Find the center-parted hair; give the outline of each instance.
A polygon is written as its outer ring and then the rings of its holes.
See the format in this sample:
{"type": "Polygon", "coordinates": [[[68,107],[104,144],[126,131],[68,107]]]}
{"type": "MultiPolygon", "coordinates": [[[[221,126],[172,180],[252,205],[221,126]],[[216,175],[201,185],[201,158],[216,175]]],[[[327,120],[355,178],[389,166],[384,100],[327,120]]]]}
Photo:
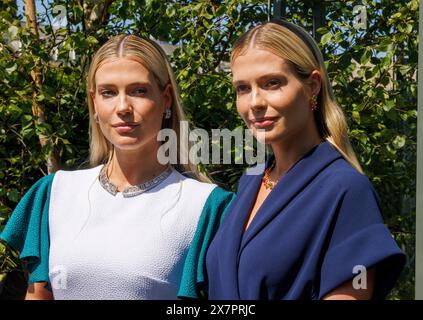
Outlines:
{"type": "MultiPolygon", "coordinates": [[[[152,40],[132,35],[118,35],[108,40],[95,54],[93,58],[88,73],[87,86],[87,93],[89,113],[90,153],[90,165],[95,166],[106,163],[110,160],[113,154],[114,147],[112,143],[105,138],[98,123],[94,120],[94,103],[91,94],[95,92],[96,88],[95,77],[96,72],[107,59],[114,58],[128,58],[138,62],[152,73],[160,89],[163,90],[169,84],[171,87],[172,96],[171,115],[171,119],[164,119],[163,128],[173,129],[177,136],[177,142],[181,141],[179,136],[183,134],[180,130],[180,121],[186,121],[177,84],[169,61],[163,49],[156,43],[152,40]]],[[[197,172],[196,166],[189,162],[188,164],[182,164],[179,157],[181,153],[189,151],[180,149],[186,147],[178,142],[177,149],[178,164],[173,166],[182,173],[189,173],[199,180],[206,181],[210,181],[207,177],[197,172]]]]}
{"type": "Polygon", "coordinates": [[[341,108],[336,102],[324,63],[322,54],[317,44],[311,36],[302,28],[296,25],[283,20],[272,20],[255,27],[242,35],[235,44],[231,54],[231,64],[240,55],[244,54],[249,48],[256,48],[269,51],[290,63],[294,68],[299,78],[304,80],[308,79],[312,72],[317,69],[320,72],[322,81],[320,90],[317,101],[317,109],[314,114],[317,127],[322,138],[328,141],[343,155],[346,160],[360,172],[363,172],[348,138],[348,128],[345,116],[341,108]]]}

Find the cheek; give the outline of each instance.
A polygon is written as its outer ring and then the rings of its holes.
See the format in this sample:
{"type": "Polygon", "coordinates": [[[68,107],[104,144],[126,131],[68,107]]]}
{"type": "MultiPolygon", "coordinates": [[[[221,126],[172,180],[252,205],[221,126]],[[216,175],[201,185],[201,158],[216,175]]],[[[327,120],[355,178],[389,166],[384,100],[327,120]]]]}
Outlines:
{"type": "Polygon", "coordinates": [[[286,90],[284,91],[279,91],[269,92],[267,95],[267,100],[270,106],[273,106],[282,111],[289,109],[296,106],[297,104],[297,98],[293,92],[286,90]]]}
{"type": "Polygon", "coordinates": [[[302,116],[306,115],[309,107],[305,94],[302,90],[286,90],[283,92],[274,92],[268,95],[268,101],[269,105],[273,106],[279,112],[287,116],[302,116]]]}
{"type": "Polygon", "coordinates": [[[111,99],[104,100],[106,99],[95,98],[97,99],[94,99],[95,111],[98,115],[100,119],[107,119],[113,111],[113,101],[112,97],[111,99]]]}
{"type": "Polygon", "coordinates": [[[164,109],[160,103],[155,102],[151,100],[146,100],[141,103],[139,103],[137,107],[135,112],[137,112],[143,119],[147,121],[150,120],[156,120],[163,117],[164,109]]]}
{"type": "Polygon", "coordinates": [[[292,97],[290,103],[284,111],[285,125],[288,128],[298,130],[296,129],[304,128],[307,124],[310,118],[311,109],[310,110],[304,97],[300,97],[292,97]]]}
{"type": "Polygon", "coordinates": [[[238,113],[245,122],[248,119],[249,107],[247,99],[245,96],[241,96],[243,97],[237,97],[236,101],[236,105],[237,111],[238,113]]]}
{"type": "Polygon", "coordinates": [[[134,108],[134,117],[136,121],[140,121],[143,123],[142,128],[145,134],[146,132],[154,133],[161,128],[164,115],[164,107],[159,103],[155,102],[151,100],[145,100],[140,103],[134,108]]]}

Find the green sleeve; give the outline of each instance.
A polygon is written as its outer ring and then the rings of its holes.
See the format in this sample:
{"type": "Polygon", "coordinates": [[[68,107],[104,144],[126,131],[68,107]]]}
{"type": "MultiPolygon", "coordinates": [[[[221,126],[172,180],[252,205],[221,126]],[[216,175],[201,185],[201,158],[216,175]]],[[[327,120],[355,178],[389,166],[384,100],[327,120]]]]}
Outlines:
{"type": "Polygon", "coordinates": [[[12,247],[20,252],[20,258],[26,261],[29,273],[29,283],[49,281],[48,271],[49,241],[48,216],[51,187],[54,175],[52,174],[42,178],[35,183],[23,197],[13,212],[4,229],[0,235],[0,239],[6,242],[12,247]]]}
{"type": "Polygon", "coordinates": [[[178,293],[178,298],[184,299],[203,299],[207,298],[207,285],[205,259],[207,250],[216,232],[227,212],[230,204],[235,196],[235,194],[218,187],[216,187],[210,194],[206,202],[202,212],[190,247],[185,262],[180,287],[178,293]]]}

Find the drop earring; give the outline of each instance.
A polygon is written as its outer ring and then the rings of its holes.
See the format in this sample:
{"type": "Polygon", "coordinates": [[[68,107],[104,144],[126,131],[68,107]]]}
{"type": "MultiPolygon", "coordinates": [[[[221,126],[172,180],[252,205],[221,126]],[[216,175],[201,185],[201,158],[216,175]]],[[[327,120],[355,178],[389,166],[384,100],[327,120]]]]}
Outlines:
{"type": "Polygon", "coordinates": [[[317,95],[313,95],[310,100],[310,103],[312,111],[315,112],[317,109],[317,95]]]}
{"type": "Polygon", "coordinates": [[[167,108],[165,114],[165,119],[170,119],[171,117],[171,109],[169,108],[167,108]]]}

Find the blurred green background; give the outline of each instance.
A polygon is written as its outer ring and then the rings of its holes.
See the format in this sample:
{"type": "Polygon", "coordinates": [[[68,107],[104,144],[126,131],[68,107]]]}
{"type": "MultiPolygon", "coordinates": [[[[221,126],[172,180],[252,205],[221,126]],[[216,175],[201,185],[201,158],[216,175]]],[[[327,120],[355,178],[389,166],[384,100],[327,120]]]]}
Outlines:
{"type": "MultiPolygon", "coordinates": [[[[385,221],[395,238],[407,255],[407,264],[399,282],[390,295],[389,299],[414,299],[416,134],[417,96],[418,0],[376,1],[280,1],[276,11],[272,9],[272,2],[239,0],[223,1],[169,1],[145,0],[113,1],[21,1],[1,0],[0,5],[0,229],[4,226],[20,198],[37,179],[57,169],[76,169],[86,163],[88,154],[88,113],[86,101],[86,74],[93,52],[111,36],[123,33],[151,36],[159,42],[170,56],[192,128],[227,128],[231,130],[244,126],[236,111],[228,64],[230,50],[235,40],[252,26],[280,13],[288,20],[315,31],[314,35],[320,44],[337,99],[347,116],[352,142],[366,173],[378,191],[385,221]],[[34,15],[35,19],[31,26],[24,14],[34,15]],[[30,4],[35,4],[35,11],[31,12],[30,4]]],[[[0,298],[5,299],[18,299],[23,297],[25,290],[25,278],[15,252],[0,243],[0,298]]],[[[201,169],[224,187],[235,190],[237,182],[244,169],[243,165],[202,165],[201,169]]]]}

